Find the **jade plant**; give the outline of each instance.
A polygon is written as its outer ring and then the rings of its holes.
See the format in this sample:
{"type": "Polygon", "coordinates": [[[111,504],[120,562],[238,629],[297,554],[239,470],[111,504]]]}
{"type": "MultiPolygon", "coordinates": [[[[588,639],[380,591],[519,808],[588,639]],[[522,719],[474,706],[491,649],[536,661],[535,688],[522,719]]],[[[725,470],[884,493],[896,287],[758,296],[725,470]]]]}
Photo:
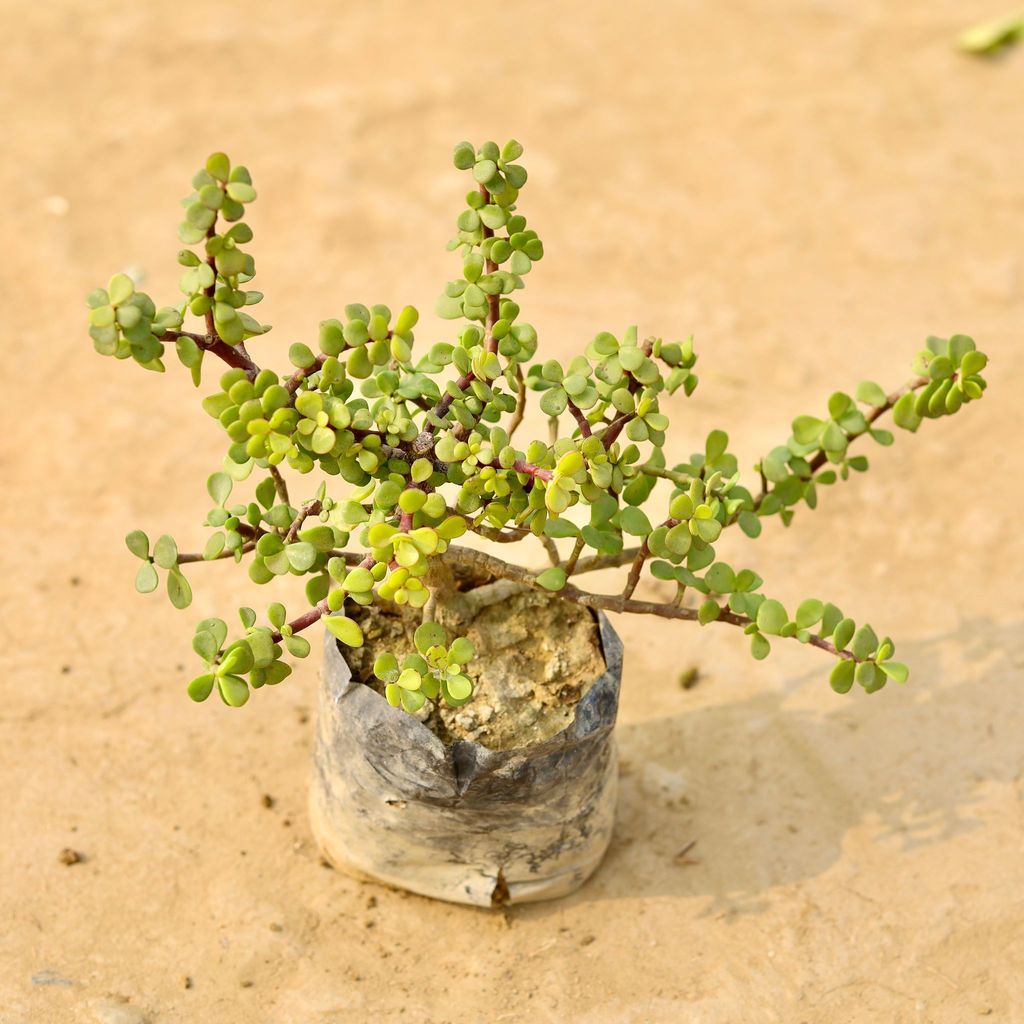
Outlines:
{"type": "Polygon", "coordinates": [[[831,688],[845,694],[856,681],[869,694],[909,675],[890,638],[846,615],[837,605],[811,596],[791,611],[765,592],[757,572],[718,559],[715,544],[730,529],[755,539],[772,516],[789,525],[799,507],[816,508],[821,490],[869,468],[858,442],[894,443],[883,416],[910,432],[983,396],[986,359],[968,336],[930,337],[911,362],[911,378],[892,391],[870,380],[832,395],[818,414],[797,416],[785,442],[765,453],[745,480],[724,430],[714,429],[691,458],[669,465],[665,453],[669,416],[697,388],[694,343],[639,335],[636,327],[598,334],[570,362],[536,361],[538,332],[522,318],[518,295],[545,248],[518,206],[527,177],[519,142],[456,145],[453,164],[472,178],[449,245],[460,267],[437,301],[432,342],[416,346],[417,309],[355,303],[321,324],[315,342],[291,344],[286,370],[262,367],[248,349],[271,329],[249,312],[260,302],[245,210],[257,197],[248,170],[216,152],[193,178],[179,234],[180,301],[160,308],[122,272],[88,296],[90,331],[97,352],[163,373],[169,347],[199,388],[213,365],[226,364],[201,406],[227,436],[224,465],[209,477],[208,537],[201,553],[183,553],[171,537],[129,533],[127,547],[140,560],[135,587],[144,594],[158,589],[162,573],[173,606],[185,609],[192,599],[185,571],[200,562],[232,561],[260,588],[284,576],[304,576],[307,607],[291,619],[281,602],[239,609],[239,636],[219,617],[198,623],[192,645],[206,666],[187,687],[198,702],[216,690],[227,706],[240,707],[253,689],[282,682],[292,670],[283,657],[305,658],[311,647],[305,635],[318,621],[348,647],[364,643],[354,609],[385,601],[421,610],[415,653],[402,660],[382,650],[374,668],[391,704],[416,712],[428,699],[464,704],[473,694],[465,666],[477,653],[465,637],[449,638],[432,616],[459,563],[593,609],[728,625],[746,634],[754,659],[766,658],[777,639],[811,645],[832,657],[831,688]],[[455,543],[469,533],[504,544],[539,539],[551,564],[538,570],[455,543]],[[548,437],[523,444],[517,436],[531,391],[548,419],[548,437]],[[584,585],[585,575],[611,566],[625,570],[617,592],[596,592],[584,585]],[[633,596],[645,572],[672,588],[662,601],[633,596]]]}

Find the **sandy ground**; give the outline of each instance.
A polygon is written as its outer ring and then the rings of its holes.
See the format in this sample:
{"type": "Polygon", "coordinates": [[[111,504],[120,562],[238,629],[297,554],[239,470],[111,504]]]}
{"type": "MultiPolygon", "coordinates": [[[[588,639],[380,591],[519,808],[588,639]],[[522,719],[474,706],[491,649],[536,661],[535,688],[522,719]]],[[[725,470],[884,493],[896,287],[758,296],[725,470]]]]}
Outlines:
{"type": "Polygon", "coordinates": [[[947,1022],[1024,1020],[1024,734],[1020,512],[1022,495],[1020,330],[1024,322],[1024,50],[984,63],[955,54],[950,41],[963,26],[1000,10],[983,0],[563,3],[468,9],[445,3],[194,4],[186,2],[16,4],[1,4],[4,443],[0,451],[8,540],[0,546],[6,667],[0,678],[0,1022],[348,1024],[352,1022],[947,1022]],[[625,770],[617,839],[597,877],[572,899],[498,915],[447,906],[353,882],[321,866],[304,818],[316,664],[237,714],[185,700],[193,622],[244,602],[246,582],[222,566],[192,573],[198,596],[189,614],[132,594],[128,528],[199,540],[205,476],[219,465],[222,441],[179,370],[161,380],[94,356],[84,330],[83,295],[119,267],[139,267],[160,302],[175,296],[176,204],[194,167],[216,147],[251,165],[261,197],[253,215],[265,316],[277,329],[254,350],[275,356],[353,299],[430,307],[453,265],[443,248],[461,185],[448,160],[455,140],[514,136],[525,142],[532,183],[524,204],[548,245],[525,300],[546,352],[568,356],[602,328],[697,335],[703,382],[695,400],[674,400],[673,455],[688,455],[712,426],[727,425],[747,463],[786,435],[791,415],[820,409],[829,391],[870,375],[895,386],[926,333],[972,332],[993,357],[986,401],[878,454],[872,474],[827,494],[817,514],[728,547],[790,602],[815,592],[894,633],[916,671],[911,685],[874,696],[831,694],[814,651],[786,650],[755,666],[735,630],[619,620],[628,655],[620,738],[625,770]],[[701,683],[683,691],[676,678],[694,663],[701,683]],[[66,846],[85,856],[70,868],[57,859],[66,846]]]}

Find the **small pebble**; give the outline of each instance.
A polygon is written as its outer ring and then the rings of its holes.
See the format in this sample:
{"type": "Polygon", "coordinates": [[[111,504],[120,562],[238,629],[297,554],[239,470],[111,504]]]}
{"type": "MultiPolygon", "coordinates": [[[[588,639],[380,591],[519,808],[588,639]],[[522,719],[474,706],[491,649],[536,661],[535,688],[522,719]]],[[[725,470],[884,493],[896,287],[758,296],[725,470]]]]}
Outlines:
{"type": "Polygon", "coordinates": [[[64,848],[58,856],[59,863],[69,866],[82,862],[84,858],[82,854],[70,848],[64,848]]]}
{"type": "Polygon", "coordinates": [[[271,795],[264,793],[261,799],[262,805],[265,808],[270,809],[274,807],[276,801],[271,795]]]}

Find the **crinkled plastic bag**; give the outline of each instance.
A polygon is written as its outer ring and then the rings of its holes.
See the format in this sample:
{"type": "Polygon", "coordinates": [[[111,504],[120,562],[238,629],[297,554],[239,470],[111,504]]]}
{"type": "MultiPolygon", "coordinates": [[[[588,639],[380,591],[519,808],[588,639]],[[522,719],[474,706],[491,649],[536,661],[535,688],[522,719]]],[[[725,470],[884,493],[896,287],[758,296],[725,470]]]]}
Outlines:
{"type": "Polygon", "coordinates": [[[579,700],[572,724],[551,739],[526,747],[494,752],[469,740],[445,744],[419,720],[393,708],[371,687],[354,681],[335,638],[327,632],[319,705],[311,802],[312,828],[328,861],[348,873],[438,899],[486,907],[559,898],[577,889],[598,867],[612,835],[617,787],[617,761],[613,735],[621,678],[622,644],[604,615],[598,612],[599,634],[607,669],[579,700]]]}

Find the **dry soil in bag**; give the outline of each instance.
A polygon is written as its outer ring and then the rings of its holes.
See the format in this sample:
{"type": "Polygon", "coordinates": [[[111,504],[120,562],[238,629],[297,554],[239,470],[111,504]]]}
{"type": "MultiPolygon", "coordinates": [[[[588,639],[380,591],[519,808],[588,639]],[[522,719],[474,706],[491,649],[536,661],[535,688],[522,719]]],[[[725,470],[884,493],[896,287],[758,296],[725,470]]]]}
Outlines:
{"type": "Polygon", "coordinates": [[[622,645],[604,615],[598,612],[599,634],[607,669],[579,700],[572,724],[551,739],[529,746],[496,752],[464,739],[445,744],[416,718],[391,707],[374,689],[353,679],[335,638],[325,631],[326,645],[318,712],[311,805],[312,826],[326,858],[344,871],[435,898],[486,906],[562,897],[580,886],[597,867],[611,839],[617,786],[617,765],[613,734],[621,679],[622,645]]]}

